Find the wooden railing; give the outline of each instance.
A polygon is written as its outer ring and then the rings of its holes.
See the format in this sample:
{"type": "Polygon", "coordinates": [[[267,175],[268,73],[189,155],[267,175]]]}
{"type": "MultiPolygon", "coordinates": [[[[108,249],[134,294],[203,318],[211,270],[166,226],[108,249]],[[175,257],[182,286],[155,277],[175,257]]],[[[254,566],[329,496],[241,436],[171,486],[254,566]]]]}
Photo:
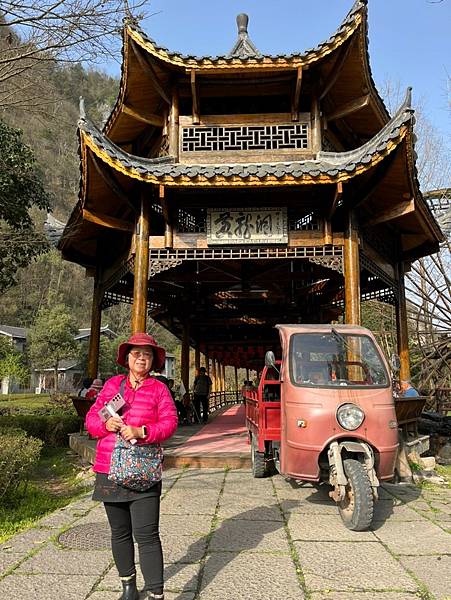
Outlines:
{"type": "Polygon", "coordinates": [[[233,391],[219,391],[210,393],[209,400],[209,412],[211,413],[216,411],[223,407],[242,402],[242,396],[240,390],[235,390],[233,391]]]}

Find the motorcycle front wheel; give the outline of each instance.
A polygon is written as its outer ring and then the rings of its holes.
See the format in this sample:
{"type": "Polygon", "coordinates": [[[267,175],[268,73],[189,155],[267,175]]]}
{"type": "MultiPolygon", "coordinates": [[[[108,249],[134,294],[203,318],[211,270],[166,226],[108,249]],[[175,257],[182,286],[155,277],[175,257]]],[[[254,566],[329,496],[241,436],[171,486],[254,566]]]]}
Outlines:
{"type": "Polygon", "coordinates": [[[344,499],[338,502],[338,509],[343,522],[348,529],[356,531],[362,531],[367,529],[372,522],[374,505],[372,490],[366,469],[358,460],[352,459],[344,459],[343,465],[347,480],[346,491],[344,499]]]}

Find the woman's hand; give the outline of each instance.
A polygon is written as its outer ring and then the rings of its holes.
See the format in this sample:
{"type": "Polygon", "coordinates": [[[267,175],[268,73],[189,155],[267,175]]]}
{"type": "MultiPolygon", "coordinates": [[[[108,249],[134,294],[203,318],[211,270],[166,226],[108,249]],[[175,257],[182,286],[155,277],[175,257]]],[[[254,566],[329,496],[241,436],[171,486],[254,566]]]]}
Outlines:
{"type": "Polygon", "coordinates": [[[115,432],[120,431],[123,426],[124,428],[124,424],[122,418],[118,416],[114,416],[116,417],[111,417],[105,422],[105,426],[107,430],[111,432],[115,432]]]}
{"type": "Polygon", "coordinates": [[[138,427],[122,425],[122,427],[120,430],[121,435],[126,441],[130,441],[132,439],[138,439],[142,438],[142,428],[138,427]]]}

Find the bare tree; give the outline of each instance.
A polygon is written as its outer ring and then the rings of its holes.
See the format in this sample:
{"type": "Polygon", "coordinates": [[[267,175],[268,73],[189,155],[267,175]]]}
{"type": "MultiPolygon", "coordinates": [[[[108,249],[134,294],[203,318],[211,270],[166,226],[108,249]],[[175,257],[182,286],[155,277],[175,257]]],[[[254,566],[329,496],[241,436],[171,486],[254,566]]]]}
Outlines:
{"type": "Polygon", "coordinates": [[[57,61],[81,61],[97,64],[107,57],[111,60],[118,55],[119,34],[124,18],[137,20],[144,16],[137,13],[149,0],[57,0],[2,0],[0,7],[0,108],[23,107],[35,106],[37,101],[44,104],[48,102],[45,85],[46,77],[46,69],[57,61]]]}

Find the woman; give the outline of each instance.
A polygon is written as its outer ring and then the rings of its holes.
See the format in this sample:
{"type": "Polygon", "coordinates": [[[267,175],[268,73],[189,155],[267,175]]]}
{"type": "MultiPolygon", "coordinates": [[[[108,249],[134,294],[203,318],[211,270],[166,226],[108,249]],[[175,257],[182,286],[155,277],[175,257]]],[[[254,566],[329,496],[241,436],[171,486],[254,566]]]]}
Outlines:
{"type": "Polygon", "coordinates": [[[96,398],[103,386],[103,383],[101,379],[94,379],[91,385],[85,395],[85,398],[88,399],[94,400],[96,398]]]}
{"type": "Polygon", "coordinates": [[[96,480],[93,499],[103,501],[111,529],[112,552],[123,586],[123,593],[120,600],[138,600],[139,594],[136,585],[136,574],[133,535],[138,543],[141,568],[145,583],[145,598],[163,600],[163,560],[159,532],[159,517],[161,482],[156,483],[149,490],[137,492],[118,485],[108,479],[111,456],[118,431],[125,440],[137,439],[139,444],[161,443],[173,434],[177,426],[177,414],[175,406],[167,386],[149,375],[150,370],[163,368],[165,360],[165,350],[157,345],[153,337],[145,333],[136,333],[118,347],[117,364],[128,368],[128,376],[118,375],[108,380],[86,416],[86,428],[91,435],[98,438],[95,464],[96,480]],[[99,410],[116,394],[121,391],[121,383],[124,390],[123,396],[126,403],[119,416],[111,417],[104,423],[99,415],[99,410]]]}

